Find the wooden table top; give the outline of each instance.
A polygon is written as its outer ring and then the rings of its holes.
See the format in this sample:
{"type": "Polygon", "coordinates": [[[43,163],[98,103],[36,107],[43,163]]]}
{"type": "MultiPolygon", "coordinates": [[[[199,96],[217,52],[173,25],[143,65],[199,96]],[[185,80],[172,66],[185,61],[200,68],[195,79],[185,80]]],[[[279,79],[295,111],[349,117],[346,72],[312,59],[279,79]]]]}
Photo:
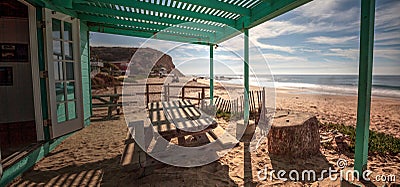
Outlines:
{"type": "Polygon", "coordinates": [[[197,132],[202,131],[206,129],[211,129],[216,128],[217,124],[215,120],[210,116],[202,112],[198,109],[189,101],[176,100],[176,101],[161,102],[157,102],[149,103],[149,117],[152,123],[154,128],[160,133],[165,133],[173,131],[177,131],[192,132],[197,132]]]}

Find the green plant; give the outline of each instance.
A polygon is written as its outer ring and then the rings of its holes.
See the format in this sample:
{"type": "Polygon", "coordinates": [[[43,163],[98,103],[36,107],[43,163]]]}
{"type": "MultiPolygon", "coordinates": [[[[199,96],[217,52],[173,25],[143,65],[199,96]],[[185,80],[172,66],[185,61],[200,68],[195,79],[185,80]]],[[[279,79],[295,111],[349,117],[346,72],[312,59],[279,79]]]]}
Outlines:
{"type": "MultiPolygon", "coordinates": [[[[372,131],[370,131],[369,138],[369,152],[371,153],[388,154],[396,154],[400,153],[400,139],[383,133],[372,131]]],[[[321,128],[325,128],[333,130],[336,130],[341,133],[349,136],[350,138],[350,143],[349,147],[352,152],[354,152],[355,148],[356,131],[355,127],[351,126],[348,126],[341,124],[326,123],[320,125],[321,128]]]]}
{"type": "Polygon", "coordinates": [[[231,113],[229,112],[224,112],[221,110],[217,110],[216,117],[218,118],[222,118],[227,121],[229,121],[231,117],[231,113]]]}

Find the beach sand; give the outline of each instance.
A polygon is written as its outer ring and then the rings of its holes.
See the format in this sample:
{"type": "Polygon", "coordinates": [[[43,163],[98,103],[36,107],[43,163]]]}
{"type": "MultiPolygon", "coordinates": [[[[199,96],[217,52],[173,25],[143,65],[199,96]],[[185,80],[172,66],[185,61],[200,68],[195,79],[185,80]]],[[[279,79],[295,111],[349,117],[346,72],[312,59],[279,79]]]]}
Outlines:
{"type": "MultiPolygon", "coordinates": [[[[309,170],[321,171],[330,168],[340,170],[336,165],[337,159],[344,159],[348,161],[348,167],[353,167],[354,155],[345,151],[341,151],[334,137],[335,132],[320,130],[321,134],[333,139],[330,147],[321,146],[320,154],[308,158],[288,159],[269,155],[266,142],[262,143],[260,147],[254,152],[249,153],[244,151],[245,144],[241,143],[219,160],[204,166],[192,168],[181,168],[168,166],[153,170],[149,175],[137,179],[139,173],[120,166],[119,162],[124,148],[124,142],[127,130],[123,116],[110,121],[102,121],[92,122],[90,126],[69,137],[47,156],[10,186],[28,185],[55,186],[138,186],[243,186],[246,180],[252,186],[340,186],[340,179],[332,181],[325,175],[318,181],[301,181],[295,182],[283,181],[276,179],[270,180],[269,174],[265,180],[260,180],[257,175],[266,168],[268,172],[272,170],[284,170],[288,172],[292,169],[299,171],[309,170]]],[[[354,126],[356,122],[356,112],[357,98],[353,96],[321,95],[301,94],[299,90],[277,90],[276,97],[276,107],[280,109],[287,109],[312,113],[322,122],[345,124],[354,126]]],[[[387,98],[373,98],[371,112],[371,129],[377,131],[400,137],[400,100],[387,98]]],[[[396,175],[396,179],[400,181],[400,154],[394,155],[384,155],[370,154],[367,168],[373,171],[371,179],[378,175],[396,175]]],[[[224,91],[216,86],[216,96],[224,91]]],[[[104,115],[105,111],[95,111],[95,115],[104,115]]],[[[218,118],[218,123],[222,126],[227,122],[218,118]]],[[[385,183],[375,181],[374,184],[380,186],[385,183]]]]}

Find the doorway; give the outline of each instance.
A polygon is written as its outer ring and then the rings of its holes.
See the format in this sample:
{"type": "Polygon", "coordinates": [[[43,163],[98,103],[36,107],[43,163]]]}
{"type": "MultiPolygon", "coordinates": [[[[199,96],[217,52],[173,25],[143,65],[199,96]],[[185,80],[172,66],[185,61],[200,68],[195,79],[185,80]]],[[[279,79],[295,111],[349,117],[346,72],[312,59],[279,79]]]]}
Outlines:
{"type": "Polygon", "coordinates": [[[35,41],[31,36],[35,34],[33,27],[35,20],[31,15],[35,15],[34,7],[23,2],[10,0],[1,0],[0,3],[0,38],[0,126],[0,145],[2,158],[6,158],[11,155],[15,154],[29,146],[35,145],[41,138],[38,134],[42,134],[38,128],[42,127],[41,123],[40,102],[40,92],[38,88],[38,61],[33,59],[37,59],[37,52],[31,49],[35,47],[35,41]]]}

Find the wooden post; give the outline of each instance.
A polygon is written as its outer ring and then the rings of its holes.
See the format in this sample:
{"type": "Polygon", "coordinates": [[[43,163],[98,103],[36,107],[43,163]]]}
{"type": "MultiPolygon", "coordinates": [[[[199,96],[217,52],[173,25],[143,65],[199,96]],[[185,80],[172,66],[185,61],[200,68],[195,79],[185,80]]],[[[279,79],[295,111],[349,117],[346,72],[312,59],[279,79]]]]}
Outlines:
{"type": "Polygon", "coordinates": [[[163,101],[166,101],[167,100],[166,97],[167,94],[166,85],[163,86],[164,93],[164,97],[163,101]]]}
{"type": "Polygon", "coordinates": [[[200,104],[202,107],[201,102],[201,95],[202,94],[198,93],[198,98],[197,96],[198,100],[198,106],[200,109],[200,104]]]}
{"type": "Polygon", "coordinates": [[[244,31],[244,122],[247,126],[249,119],[249,32],[247,28],[245,28],[244,31]]]}
{"type": "Polygon", "coordinates": [[[146,82],[146,108],[148,106],[149,100],[149,86],[146,82]]]}
{"type": "Polygon", "coordinates": [[[367,167],[369,134],[370,116],[371,95],[372,79],[373,57],[374,35],[375,4],[375,0],[362,0],[361,5],[361,15],[360,38],[360,46],[359,69],[358,99],[357,118],[355,152],[354,169],[361,174],[367,167]]]}
{"type": "Polygon", "coordinates": [[[169,97],[170,93],[170,86],[168,82],[167,87],[167,100],[169,103],[169,99],[170,95],[169,97]]]}
{"type": "Polygon", "coordinates": [[[185,98],[185,87],[183,86],[181,90],[182,94],[182,100],[186,99],[185,98]]]}
{"type": "Polygon", "coordinates": [[[204,108],[205,96],[205,89],[206,88],[202,87],[201,98],[201,107],[204,108]]]}
{"type": "Polygon", "coordinates": [[[213,64],[213,45],[210,45],[210,105],[214,104],[213,103],[214,95],[214,72],[213,67],[214,69],[213,64]]]}
{"type": "Polygon", "coordinates": [[[266,98],[265,87],[263,87],[262,94],[262,103],[261,107],[262,107],[261,111],[262,119],[265,119],[266,117],[266,98]]]}
{"type": "MultiPolygon", "coordinates": [[[[108,109],[107,119],[110,120],[112,115],[112,105],[111,107],[109,104],[108,109]]],[[[113,98],[110,94],[109,98],[109,102],[107,103],[112,104],[113,102],[113,98]]]]}
{"type": "Polygon", "coordinates": [[[236,114],[240,113],[239,112],[239,98],[236,98],[236,114]]]}

